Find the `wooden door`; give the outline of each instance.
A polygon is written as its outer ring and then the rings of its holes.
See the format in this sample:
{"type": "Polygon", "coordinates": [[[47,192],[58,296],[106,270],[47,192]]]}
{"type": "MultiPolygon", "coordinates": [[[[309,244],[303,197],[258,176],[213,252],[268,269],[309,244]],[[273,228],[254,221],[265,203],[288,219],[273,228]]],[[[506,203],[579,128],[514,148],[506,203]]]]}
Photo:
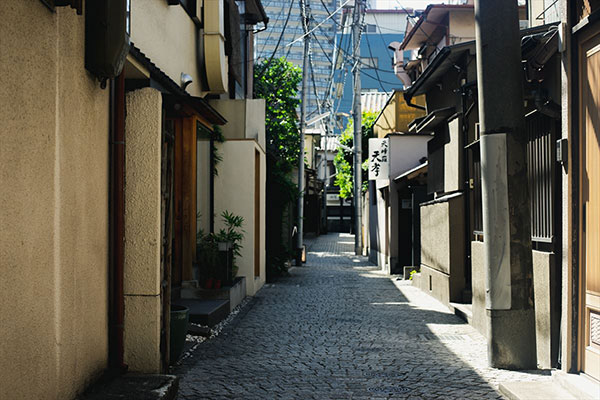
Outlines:
{"type": "Polygon", "coordinates": [[[181,286],[182,282],[194,279],[192,264],[195,258],[196,245],[196,197],[197,193],[196,180],[197,169],[196,162],[196,117],[175,119],[174,171],[174,195],[175,217],[173,272],[173,285],[181,286]]]}
{"type": "Polygon", "coordinates": [[[596,33],[581,40],[579,49],[580,67],[579,91],[580,95],[581,171],[581,247],[580,251],[581,273],[581,301],[582,307],[581,320],[582,332],[581,336],[582,370],[591,377],[600,380],[600,33],[596,29],[596,33]]]}

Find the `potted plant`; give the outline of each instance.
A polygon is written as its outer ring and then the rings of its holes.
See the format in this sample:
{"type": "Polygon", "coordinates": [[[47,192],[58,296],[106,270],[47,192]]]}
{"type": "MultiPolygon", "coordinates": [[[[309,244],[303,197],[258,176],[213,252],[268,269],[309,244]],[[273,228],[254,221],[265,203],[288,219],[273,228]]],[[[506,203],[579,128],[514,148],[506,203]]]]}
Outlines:
{"type": "Polygon", "coordinates": [[[205,234],[201,230],[197,236],[197,256],[200,273],[206,289],[217,289],[224,285],[231,285],[239,269],[235,260],[241,255],[242,243],[244,232],[243,228],[244,218],[233,214],[226,210],[221,215],[222,220],[225,227],[214,233],[205,234]]]}

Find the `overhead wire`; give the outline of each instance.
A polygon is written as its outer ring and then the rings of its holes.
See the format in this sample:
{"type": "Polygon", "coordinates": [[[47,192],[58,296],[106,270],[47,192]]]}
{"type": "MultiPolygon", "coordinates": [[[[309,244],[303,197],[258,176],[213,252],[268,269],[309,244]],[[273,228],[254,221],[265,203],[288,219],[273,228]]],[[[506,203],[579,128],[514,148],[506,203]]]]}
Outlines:
{"type": "MultiPolygon", "coordinates": [[[[266,45],[270,39],[275,29],[271,29],[268,34],[261,48],[258,52],[259,54],[257,58],[258,59],[260,59],[263,53],[264,49],[266,45]]],[[[285,4],[282,4],[280,12],[272,23],[272,26],[277,26],[277,23],[281,18],[285,10],[285,4]]]]}
{"type": "Polygon", "coordinates": [[[290,4],[285,22],[275,47],[268,61],[267,62],[265,67],[261,73],[259,79],[262,77],[267,70],[278,49],[284,35],[284,33],[290,18],[292,9],[294,2],[294,0],[290,0],[290,4]]]}

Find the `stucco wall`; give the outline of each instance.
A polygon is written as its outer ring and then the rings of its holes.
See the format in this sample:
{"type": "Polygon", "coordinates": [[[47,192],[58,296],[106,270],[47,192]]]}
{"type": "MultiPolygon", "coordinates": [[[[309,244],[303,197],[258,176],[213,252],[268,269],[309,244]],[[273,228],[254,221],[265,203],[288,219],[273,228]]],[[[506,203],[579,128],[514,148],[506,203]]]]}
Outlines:
{"type": "Polygon", "coordinates": [[[265,268],[265,219],[266,159],[264,151],[257,144],[255,140],[228,140],[218,146],[223,155],[223,160],[218,166],[219,173],[215,180],[215,231],[224,227],[220,215],[225,210],[243,217],[245,234],[242,243],[241,257],[237,259],[238,271],[238,276],[246,276],[246,293],[252,297],[264,284],[266,275],[265,268]],[[260,158],[260,222],[259,248],[260,252],[260,276],[255,278],[254,266],[255,226],[254,200],[255,192],[255,150],[259,150],[260,158]]]}
{"type": "Polygon", "coordinates": [[[468,41],[475,40],[475,20],[473,8],[468,10],[454,11],[449,14],[450,45],[468,41]]]}
{"type": "Polygon", "coordinates": [[[146,88],[127,93],[126,141],[125,214],[125,257],[124,276],[125,310],[124,343],[125,349],[124,360],[130,371],[152,373],[160,372],[160,322],[161,318],[160,295],[161,268],[160,264],[161,224],[161,156],[162,96],[156,89],[146,88]]]}
{"type": "Polygon", "coordinates": [[[188,86],[186,90],[191,94],[197,96],[201,94],[200,78],[196,61],[197,47],[196,43],[197,30],[193,21],[180,5],[170,6],[163,0],[131,0],[131,41],[147,55],[152,61],[174,81],[179,83],[182,71],[193,77],[193,83],[188,86]]]}
{"type": "Polygon", "coordinates": [[[2,106],[0,110],[0,180],[5,189],[0,192],[0,272],[0,358],[3,366],[0,370],[0,399],[71,399],[100,374],[107,365],[108,343],[108,130],[108,90],[101,90],[98,83],[84,70],[84,19],[69,8],[61,8],[52,14],[40,1],[2,0],[0,4],[0,96],[2,106]]]}

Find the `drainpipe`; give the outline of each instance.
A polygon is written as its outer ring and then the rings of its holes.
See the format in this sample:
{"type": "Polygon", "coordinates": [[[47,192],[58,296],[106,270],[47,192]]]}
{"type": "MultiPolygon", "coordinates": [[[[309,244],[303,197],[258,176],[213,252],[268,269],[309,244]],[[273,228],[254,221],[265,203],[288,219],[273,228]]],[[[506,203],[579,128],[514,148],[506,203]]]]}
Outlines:
{"type": "Polygon", "coordinates": [[[124,371],[128,368],[124,361],[124,201],[125,139],[125,79],[122,72],[117,78],[111,81],[110,105],[111,119],[110,162],[110,207],[109,211],[110,241],[110,315],[110,332],[109,361],[111,369],[124,371]]]}
{"type": "Polygon", "coordinates": [[[408,106],[412,107],[417,109],[426,111],[426,107],[425,107],[412,103],[413,98],[412,96],[405,93],[404,96],[405,101],[408,106]]]}

